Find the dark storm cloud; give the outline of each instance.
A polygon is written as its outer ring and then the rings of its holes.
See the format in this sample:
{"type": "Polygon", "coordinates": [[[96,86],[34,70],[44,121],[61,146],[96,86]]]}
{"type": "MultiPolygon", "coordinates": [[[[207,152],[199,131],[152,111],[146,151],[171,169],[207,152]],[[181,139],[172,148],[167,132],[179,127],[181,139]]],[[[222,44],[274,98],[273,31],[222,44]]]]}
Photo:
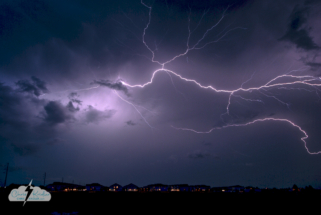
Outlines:
{"type": "Polygon", "coordinates": [[[120,82],[112,82],[108,80],[104,80],[96,81],[95,79],[94,83],[100,85],[100,86],[104,86],[114,90],[120,91],[124,92],[127,96],[131,96],[130,95],[128,91],[128,88],[125,86],[120,82]]]}
{"type": "Polygon", "coordinates": [[[28,169],[26,167],[18,166],[12,166],[14,167],[9,166],[8,171],[9,172],[15,172],[22,171],[28,169]]]}
{"type": "Polygon", "coordinates": [[[46,82],[45,82],[34,76],[31,77],[31,78],[33,82],[33,83],[36,87],[44,92],[48,92],[48,90],[46,86],[46,82]]]}
{"type": "Polygon", "coordinates": [[[78,99],[71,99],[71,102],[78,103],[76,104],[81,105],[82,103],[82,101],[78,99]]]}
{"type": "Polygon", "coordinates": [[[69,94],[68,98],[69,98],[71,102],[77,103],[79,105],[83,104],[82,103],[82,101],[78,99],[79,95],[75,92],[73,92],[69,94]]]}
{"type": "Polygon", "coordinates": [[[168,0],[166,1],[160,1],[161,3],[166,5],[169,9],[169,11],[172,6],[175,6],[183,10],[188,10],[191,8],[194,10],[207,10],[210,8],[225,8],[231,10],[239,8],[244,6],[248,3],[252,1],[248,0],[210,0],[206,1],[192,0],[168,0]]]}
{"type": "MultiPolygon", "coordinates": [[[[10,166],[9,164],[8,172],[15,172],[23,170],[27,169],[25,168],[27,167],[17,166],[10,166]]],[[[4,171],[6,169],[7,165],[8,164],[0,164],[0,172],[3,168],[4,171]]]]}
{"type": "Polygon", "coordinates": [[[130,120],[125,123],[130,126],[135,126],[137,124],[135,123],[131,120],[130,120]]]}
{"type": "Polygon", "coordinates": [[[210,153],[206,151],[196,150],[194,152],[190,153],[189,152],[187,156],[192,159],[200,159],[214,156],[210,153]]]}
{"type": "Polygon", "coordinates": [[[80,110],[80,109],[78,106],[77,108],[75,107],[74,106],[72,102],[70,101],[67,105],[67,109],[71,112],[76,112],[80,110]]]}
{"type": "Polygon", "coordinates": [[[28,1],[24,0],[19,0],[17,1],[1,1],[0,6],[0,43],[3,47],[0,51],[0,63],[4,62],[11,59],[23,51],[27,48],[36,44],[42,43],[49,39],[54,37],[68,40],[75,37],[78,34],[82,27],[82,22],[91,18],[91,15],[82,8],[84,5],[78,5],[72,2],[67,3],[59,0],[52,2],[36,0],[32,0],[28,1]]]}
{"type": "Polygon", "coordinates": [[[21,145],[13,143],[11,145],[13,148],[14,152],[15,152],[21,156],[25,156],[35,154],[40,148],[41,147],[33,144],[27,144],[21,145]]]}
{"type": "Polygon", "coordinates": [[[36,92],[48,92],[45,82],[35,77],[32,77],[32,83],[28,80],[18,81],[17,83],[18,88],[13,88],[0,82],[0,130],[1,144],[5,144],[8,143],[8,146],[12,148],[13,152],[22,156],[35,155],[44,144],[51,145],[60,142],[60,139],[54,137],[56,132],[54,125],[71,122],[75,120],[74,113],[78,111],[80,107],[76,107],[70,102],[65,106],[58,101],[50,101],[33,96],[39,94],[36,92]]]}
{"type": "Polygon", "coordinates": [[[207,146],[213,145],[210,143],[212,142],[208,142],[204,140],[200,143],[207,146]]]}
{"type": "Polygon", "coordinates": [[[66,122],[75,120],[75,119],[71,113],[76,111],[79,109],[74,108],[74,107],[70,101],[67,106],[63,106],[60,101],[50,101],[44,106],[45,114],[44,121],[50,124],[50,125],[54,125],[66,122]]]}
{"type": "Polygon", "coordinates": [[[14,89],[1,83],[0,84],[0,121],[2,125],[12,126],[24,128],[31,126],[32,127],[37,119],[38,111],[42,111],[44,116],[43,119],[46,122],[52,125],[69,121],[74,119],[72,113],[79,110],[78,106],[77,109],[70,101],[65,107],[58,101],[49,101],[35,97],[31,96],[28,94],[23,94],[23,92],[27,92],[37,96],[44,92],[48,92],[45,82],[35,77],[32,77],[32,83],[27,80],[20,80],[16,83],[19,89],[14,89]]]}
{"type": "Polygon", "coordinates": [[[26,74],[32,74],[39,76],[45,73],[60,80],[75,77],[83,78],[83,76],[79,76],[80,70],[85,70],[84,73],[87,73],[86,69],[102,67],[111,64],[118,66],[117,53],[120,47],[114,43],[115,38],[121,38],[118,27],[111,18],[114,14],[118,16],[119,10],[119,4],[125,4],[126,7],[137,9],[131,5],[138,5],[139,10],[142,6],[139,1],[111,1],[93,2],[86,0],[67,2],[63,1],[19,0],[15,1],[5,0],[0,2],[0,66],[7,69],[1,71],[10,76],[14,76],[26,74]],[[97,25],[103,27],[97,29],[97,25]]]}
{"type": "Polygon", "coordinates": [[[306,65],[310,66],[312,71],[319,71],[321,67],[321,63],[309,62],[307,62],[306,65]]]}
{"type": "Polygon", "coordinates": [[[279,40],[286,40],[291,42],[297,46],[297,48],[301,48],[307,50],[307,51],[320,48],[313,40],[313,39],[309,34],[309,33],[308,29],[303,25],[307,23],[307,16],[309,11],[309,7],[299,8],[301,7],[297,6],[293,9],[291,16],[290,17],[290,21],[286,34],[279,40]]]}
{"type": "Polygon", "coordinates": [[[71,98],[78,97],[78,93],[76,92],[71,92],[68,97],[71,98]]]}
{"type": "Polygon", "coordinates": [[[24,95],[20,93],[16,90],[1,83],[0,84],[0,126],[6,126],[7,130],[11,126],[18,128],[24,128],[25,126],[30,124],[30,113],[28,113],[28,108],[36,106],[44,102],[41,100],[33,99],[28,95],[24,95]]]}
{"type": "MultiPolygon", "coordinates": [[[[237,123],[245,123],[251,121],[260,116],[264,115],[264,112],[262,112],[258,109],[259,110],[255,110],[253,107],[249,108],[248,108],[244,106],[236,106],[235,104],[234,108],[232,105],[230,109],[231,113],[227,115],[226,113],[224,116],[221,117],[224,119],[224,122],[228,122],[232,124],[237,123]]],[[[224,124],[217,122],[219,125],[224,126],[224,124]]]]}
{"type": "Polygon", "coordinates": [[[88,123],[98,123],[113,116],[116,112],[115,110],[108,110],[102,111],[98,110],[91,106],[88,106],[88,109],[85,114],[85,121],[88,123]]]}
{"type": "Polygon", "coordinates": [[[58,144],[66,141],[62,140],[64,139],[58,138],[57,137],[52,139],[51,139],[47,141],[48,146],[49,145],[53,145],[58,144]]]}
{"type": "Polygon", "coordinates": [[[34,76],[32,76],[31,79],[32,80],[30,83],[30,81],[26,79],[17,81],[16,84],[21,92],[26,92],[34,94],[36,96],[38,96],[44,93],[47,93],[48,91],[47,86],[46,88],[46,83],[38,78],[34,76]]]}

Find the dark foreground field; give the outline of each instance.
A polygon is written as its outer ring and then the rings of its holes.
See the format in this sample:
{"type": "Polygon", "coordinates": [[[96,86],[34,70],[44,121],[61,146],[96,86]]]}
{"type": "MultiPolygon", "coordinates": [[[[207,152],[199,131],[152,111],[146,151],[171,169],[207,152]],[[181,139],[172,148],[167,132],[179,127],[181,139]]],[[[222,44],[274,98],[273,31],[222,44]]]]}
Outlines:
{"type": "Polygon", "coordinates": [[[216,214],[218,211],[243,210],[253,211],[257,207],[264,210],[271,207],[276,208],[280,206],[284,208],[293,208],[303,204],[309,204],[309,202],[321,202],[321,196],[319,192],[311,193],[227,193],[135,193],[114,193],[110,192],[100,193],[74,192],[57,192],[51,193],[51,200],[48,202],[27,202],[24,207],[22,202],[9,202],[8,198],[9,192],[0,192],[1,196],[1,209],[0,214],[51,214],[55,212],[62,214],[72,214],[73,211],[80,215],[85,214],[124,214],[124,212],[149,212],[153,214],[156,212],[162,212],[172,214],[172,212],[177,212],[180,214],[184,212],[196,211],[200,212],[209,210],[216,214]]]}

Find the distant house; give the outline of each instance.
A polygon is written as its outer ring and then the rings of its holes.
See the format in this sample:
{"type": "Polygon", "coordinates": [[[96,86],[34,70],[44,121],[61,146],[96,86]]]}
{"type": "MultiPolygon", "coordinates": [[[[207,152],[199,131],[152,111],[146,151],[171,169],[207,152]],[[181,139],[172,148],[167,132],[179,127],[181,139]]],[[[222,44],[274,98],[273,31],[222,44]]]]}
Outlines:
{"type": "Polygon", "coordinates": [[[257,187],[256,188],[249,186],[250,187],[246,187],[244,190],[244,192],[248,193],[251,192],[249,193],[254,193],[255,192],[256,193],[261,192],[261,189],[257,187]]]}
{"type": "Polygon", "coordinates": [[[81,185],[72,184],[70,183],[58,182],[54,182],[54,183],[47,185],[46,188],[49,191],[86,191],[86,187],[81,185]]]}
{"type": "Polygon", "coordinates": [[[188,184],[183,184],[179,185],[179,190],[182,192],[189,192],[191,188],[190,187],[188,184]]]}
{"type": "Polygon", "coordinates": [[[188,192],[192,189],[191,188],[188,184],[177,184],[175,185],[170,185],[169,187],[169,191],[174,192],[188,192]]]}
{"type": "Polygon", "coordinates": [[[156,192],[165,192],[169,191],[169,186],[167,185],[162,184],[158,183],[156,184],[154,184],[148,185],[144,187],[143,186],[143,191],[156,192]]]}
{"type": "Polygon", "coordinates": [[[190,187],[190,191],[193,192],[209,192],[210,190],[210,186],[204,185],[194,185],[192,186],[188,186],[190,187]]]}
{"type": "Polygon", "coordinates": [[[234,185],[236,186],[231,186],[227,187],[227,192],[243,192],[245,188],[244,187],[239,185],[234,185]]]}
{"type": "Polygon", "coordinates": [[[116,183],[110,186],[109,187],[109,191],[115,192],[119,192],[123,190],[121,189],[124,188],[120,185],[116,183]]]}
{"type": "Polygon", "coordinates": [[[170,185],[169,187],[169,191],[172,192],[179,192],[180,191],[179,186],[180,185],[170,185]]]}
{"type": "Polygon", "coordinates": [[[91,184],[86,184],[86,190],[89,191],[107,191],[108,189],[108,187],[106,187],[102,185],[101,185],[98,183],[93,183],[91,184]]]}
{"type": "Polygon", "coordinates": [[[139,188],[139,191],[142,192],[150,192],[150,185],[149,185],[139,188]]]}
{"type": "Polygon", "coordinates": [[[222,192],[223,188],[221,187],[213,187],[209,190],[212,192],[216,192],[214,193],[221,192],[222,192]]]}
{"type": "Polygon", "coordinates": [[[139,187],[131,183],[127,185],[122,188],[122,191],[129,192],[138,192],[139,191],[139,187]]]}

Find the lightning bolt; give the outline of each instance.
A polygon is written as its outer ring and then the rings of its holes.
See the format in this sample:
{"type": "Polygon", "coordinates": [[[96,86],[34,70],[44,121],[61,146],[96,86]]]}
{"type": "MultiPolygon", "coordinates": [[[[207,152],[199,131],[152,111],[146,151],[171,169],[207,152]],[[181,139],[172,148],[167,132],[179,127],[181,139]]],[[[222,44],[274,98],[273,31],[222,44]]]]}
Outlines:
{"type": "MultiPolygon", "coordinates": [[[[142,118],[148,126],[152,129],[154,128],[154,127],[150,125],[150,124],[139,110],[138,111],[137,105],[133,104],[133,103],[126,100],[118,94],[116,90],[113,90],[114,93],[123,101],[129,104],[134,107],[134,108],[137,112],[142,118]]],[[[138,106],[143,108],[144,108],[144,109],[149,111],[149,110],[141,106],[138,106]]]]}
{"type": "MultiPolygon", "coordinates": [[[[145,36],[151,22],[152,7],[146,4],[141,0],[141,4],[148,9],[148,13],[149,19],[143,31],[142,41],[146,48],[150,51],[152,56],[150,60],[154,63],[158,63],[161,67],[153,72],[150,81],[142,84],[136,84],[132,85],[124,81],[121,81],[122,84],[130,88],[144,88],[147,86],[152,84],[158,72],[165,72],[170,75],[173,75],[184,81],[193,83],[197,85],[202,89],[211,90],[217,93],[225,93],[229,95],[228,102],[226,108],[226,113],[221,114],[221,118],[224,122],[222,116],[226,114],[229,115],[229,108],[231,104],[231,100],[232,96],[240,98],[246,101],[256,102],[260,102],[264,104],[264,102],[258,99],[248,99],[236,94],[240,92],[248,92],[257,91],[263,95],[272,98],[285,105],[289,108],[289,104],[281,100],[275,96],[264,93],[261,91],[267,91],[272,88],[285,89],[294,89],[287,87],[291,85],[302,85],[315,88],[318,96],[319,96],[317,87],[321,87],[321,78],[308,75],[297,76],[290,73],[305,71],[306,68],[301,68],[297,70],[293,70],[285,74],[275,77],[263,85],[255,87],[244,88],[243,85],[250,81],[253,78],[254,74],[252,74],[251,78],[242,83],[241,87],[234,90],[217,89],[216,87],[210,85],[206,86],[194,79],[187,78],[171,70],[165,68],[165,65],[172,62],[179,57],[186,56],[189,51],[201,49],[211,44],[218,42],[230,32],[237,29],[247,29],[242,27],[238,27],[227,30],[225,29],[219,33],[217,39],[206,43],[204,45],[200,45],[210,31],[211,31],[220,24],[224,17],[227,9],[223,13],[219,20],[203,34],[203,35],[194,45],[190,45],[190,38],[192,34],[199,26],[200,22],[197,25],[195,29],[191,32],[190,25],[190,18],[191,10],[188,17],[188,33],[185,51],[164,62],[161,62],[155,59],[155,53],[148,45],[145,40],[145,36]],[[288,81],[282,81],[282,79],[291,79],[288,81]]],[[[213,128],[208,131],[203,132],[188,128],[177,128],[173,126],[172,127],[179,130],[189,131],[201,134],[210,133],[214,130],[232,127],[248,126],[257,122],[273,121],[286,122],[300,130],[304,135],[301,139],[306,149],[309,154],[320,154],[321,151],[315,152],[310,152],[307,146],[306,140],[308,137],[307,133],[299,126],[293,122],[287,119],[275,118],[262,118],[264,119],[259,119],[243,124],[230,124],[219,127],[213,128]]],[[[139,113],[142,116],[141,114],[134,105],[130,103],[139,113]]],[[[206,13],[204,12],[200,20],[201,21],[206,13]]],[[[297,88],[301,90],[305,88],[297,88]]],[[[145,122],[147,123],[146,119],[144,118],[145,122]]]]}
{"type": "Polygon", "coordinates": [[[23,206],[24,206],[27,201],[33,190],[33,188],[31,186],[32,180],[31,180],[25,191],[27,192],[27,193],[23,206]]]}
{"type": "Polygon", "coordinates": [[[238,127],[245,126],[253,124],[257,122],[272,121],[277,121],[286,122],[293,126],[294,127],[298,128],[304,135],[305,136],[301,138],[302,143],[303,142],[306,149],[309,154],[320,154],[321,152],[321,151],[315,152],[310,152],[305,141],[308,137],[307,133],[299,126],[291,121],[287,119],[275,118],[266,118],[262,119],[257,119],[247,123],[241,124],[233,124],[227,125],[220,127],[216,127],[211,129],[207,131],[197,131],[193,129],[185,128],[179,128],[172,126],[174,128],[178,130],[190,131],[195,133],[202,134],[206,134],[210,133],[215,130],[222,129],[230,127],[238,127]]]}
{"type": "Polygon", "coordinates": [[[161,65],[163,69],[165,65],[170,63],[174,61],[176,59],[180,57],[184,56],[190,52],[190,51],[198,49],[202,49],[207,46],[213,43],[219,42],[222,39],[230,32],[237,29],[245,29],[247,28],[239,27],[233,28],[226,31],[226,28],[221,32],[217,35],[217,39],[206,43],[200,47],[200,43],[205,39],[209,32],[219,25],[225,16],[226,10],[227,12],[228,6],[226,9],[223,13],[219,20],[212,26],[206,30],[206,31],[202,36],[194,45],[190,45],[190,39],[193,32],[197,29],[200,24],[200,23],[204,16],[207,12],[204,12],[198,24],[195,29],[191,32],[190,25],[190,20],[191,10],[188,17],[188,33],[186,45],[186,49],[183,53],[179,54],[168,60],[164,62],[162,62],[155,60],[155,53],[148,45],[145,40],[145,38],[146,32],[149,27],[151,20],[152,7],[146,4],[141,0],[141,4],[147,8],[148,8],[149,12],[148,13],[149,17],[148,22],[143,30],[142,41],[146,48],[151,52],[152,56],[151,61],[160,65],[161,65]]]}
{"type": "MultiPolygon", "coordinates": [[[[256,91],[266,97],[274,99],[280,103],[286,105],[289,109],[289,103],[286,102],[273,95],[268,94],[270,89],[280,89],[293,90],[297,89],[311,92],[313,91],[300,87],[289,87],[295,85],[304,86],[314,88],[317,96],[321,99],[318,93],[321,90],[317,88],[321,86],[321,77],[316,77],[309,75],[292,75],[296,72],[303,72],[308,68],[306,67],[300,68],[275,77],[267,82],[266,84],[260,86],[244,88],[243,86],[253,79],[254,73],[252,75],[249,79],[242,83],[240,87],[233,90],[219,89],[211,85],[206,86],[194,79],[184,77],[180,74],[166,68],[165,66],[173,62],[178,58],[186,56],[188,61],[187,55],[190,51],[203,49],[207,46],[220,41],[231,32],[238,29],[244,30],[247,28],[241,27],[229,28],[230,24],[222,31],[218,34],[214,40],[203,43],[209,33],[219,25],[222,21],[228,8],[225,10],[217,22],[205,31],[205,32],[194,45],[190,44],[190,39],[192,35],[198,28],[202,20],[208,11],[204,11],[204,12],[196,27],[192,31],[190,25],[191,9],[188,16],[188,34],[186,40],[186,49],[181,53],[164,62],[155,59],[155,51],[149,46],[145,40],[145,37],[151,22],[152,7],[147,5],[143,0],[141,0],[141,4],[148,9],[148,21],[144,29],[143,28],[142,41],[143,45],[148,49],[151,54],[151,58],[144,55],[136,54],[148,59],[152,62],[157,64],[161,67],[154,71],[151,76],[150,81],[142,84],[130,84],[122,80],[120,82],[125,86],[131,88],[144,88],[151,85],[159,72],[166,72],[170,77],[175,90],[178,92],[175,86],[171,75],[175,76],[183,81],[192,83],[205,90],[211,90],[217,93],[224,93],[228,95],[228,99],[226,108],[226,112],[221,114],[221,118],[226,125],[219,127],[212,128],[207,131],[199,131],[188,128],[179,128],[172,126],[174,129],[193,132],[200,134],[205,134],[210,133],[215,130],[228,128],[229,127],[236,127],[247,126],[259,122],[273,121],[282,122],[286,122],[292,126],[298,128],[303,135],[301,139],[308,153],[312,155],[319,154],[321,153],[321,151],[315,152],[310,152],[307,146],[306,140],[308,137],[307,132],[305,131],[298,125],[288,119],[276,118],[266,118],[253,120],[253,121],[241,124],[226,124],[223,118],[224,115],[229,115],[232,97],[236,97],[248,102],[259,102],[265,104],[261,99],[251,99],[245,98],[238,94],[244,92],[251,92],[256,91]]],[[[120,96],[115,90],[112,91],[123,101],[133,107],[149,127],[154,129],[139,110],[138,107],[146,109],[146,108],[136,105],[120,96]]],[[[97,88],[98,86],[84,89],[82,90],[89,90],[97,88]]],[[[156,52],[158,48],[155,42],[156,52]]],[[[117,40],[120,43],[125,46],[121,41],[117,40]]]]}

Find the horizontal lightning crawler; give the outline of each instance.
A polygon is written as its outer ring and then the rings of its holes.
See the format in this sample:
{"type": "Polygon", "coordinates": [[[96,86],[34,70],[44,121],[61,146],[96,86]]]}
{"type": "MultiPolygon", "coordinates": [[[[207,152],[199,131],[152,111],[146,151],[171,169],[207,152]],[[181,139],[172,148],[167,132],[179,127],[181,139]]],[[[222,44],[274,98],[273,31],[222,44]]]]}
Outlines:
{"type": "Polygon", "coordinates": [[[273,118],[264,118],[262,119],[257,119],[253,121],[247,123],[241,124],[233,124],[227,125],[220,127],[213,128],[207,131],[197,131],[193,129],[185,128],[179,128],[172,126],[174,128],[178,130],[191,131],[199,134],[210,133],[215,130],[222,129],[230,127],[238,127],[245,126],[256,123],[256,122],[273,121],[280,121],[287,122],[293,126],[299,129],[304,135],[305,136],[301,138],[308,153],[312,155],[313,154],[321,154],[321,151],[315,152],[310,152],[306,145],[306,141],[305,141],[308,137],[307,133],[302,128],[291,121],[287,119],[273,118]]]}
{"type": "MultiPolygon", "coordinates": [[[[186,46],[186,50],[182,53],[175,56],[169,60],[162,62],[155,60],[155,53],[148,45],[145,40],[145,36],[151,22],[151,17],[152,7],[146,4],[141,0],[141,4],[148,9],[148,22],[143,30],[142,41],[146,48],[151,52],[152,56],[151,61],[160,65],[161,67],[153,72],[150,81],[142,84],[130,84],[124,81],[120,82],[125,86],[131,88],[144,88],[153,83],[155,77],[158,72],[165,72],[171,75],[173,75],[184,81],[193,83],[204,89],[212,90],[217,93],[225,93],[229,95],[226,112],[221,115],[221,119],[223,120],[222,116],[226,114],[229,115],[229,108],[231,105],[231,100],[232,96],[251,102],[259,102],[264,103],[261,99],[248,99],[236,94],[240,92],[248,92],[257,91],[264,96],[273,98],[282,104],[286,105],[289,109],[289,104],[272,95],[261,92],[271,89],[302,89],[308,91],[310,91],[304,88],[294,88],[293,85],[300,85],[314,88],[317,95],[320,90],[316,87],[321,87],[321,78],[308,75],[293,75],[290,73],[306,71],[304,69],[294,70],[282,75],[280,75],[272,79],[263,85],[255,87],[244,88],[243,85],[252,79],[254,73],[250,79],[242,83],[241,87],[234,90],[217,89],[216,87],[210,85],[206,86],[203,85],[196,80],[183,77],[183,76],[171,70],[165,68],[165,65],[175,61],[178,57],[186,56],[189,51],[202,49],[206,46],[219,41],[223,38],[230,32],[237,29],[246,29],[241,27],[238,27],[223,31],[218,35],[222,35],[216,40],[204,44],[206,45],[199,45],[206,38],[207,34],[220,24],[224,17],[226,10],[224,12],[218,22],[208,29],[198,41],[194,45],[190,45],[190,37],[200,24],[191,32],[190,25],[190,13],[188,19],[188,33],[186,46]]],[[[259,119],[243,124],[230,124],[219,127],[213,128],[208,131],[201,132],[188,128],[177,128],[173,126],[172,127],[179,130],[191,131],[199,134],[210,133],[214,130],[232,127],[246,126],[257,122],[272,121],[277,121],[286,122],[299,129],[304,135],[301,139],[304,143],[305,148],[309,154],[320,154],[321,151],[315,152],[310,152],[305,141],[308,137],[307,133],[299,126],[287,119],[273,118],[265,118],[263,119],[259,119]]],[[[141,116],[141,114],[133,104],[123,99],[126,102],[132,105],[141,116]]],[[[147,120],[143,118],[148,125],[147,120]]],[[[205,14],[203,14],[202,19],[205,14]]]]}

